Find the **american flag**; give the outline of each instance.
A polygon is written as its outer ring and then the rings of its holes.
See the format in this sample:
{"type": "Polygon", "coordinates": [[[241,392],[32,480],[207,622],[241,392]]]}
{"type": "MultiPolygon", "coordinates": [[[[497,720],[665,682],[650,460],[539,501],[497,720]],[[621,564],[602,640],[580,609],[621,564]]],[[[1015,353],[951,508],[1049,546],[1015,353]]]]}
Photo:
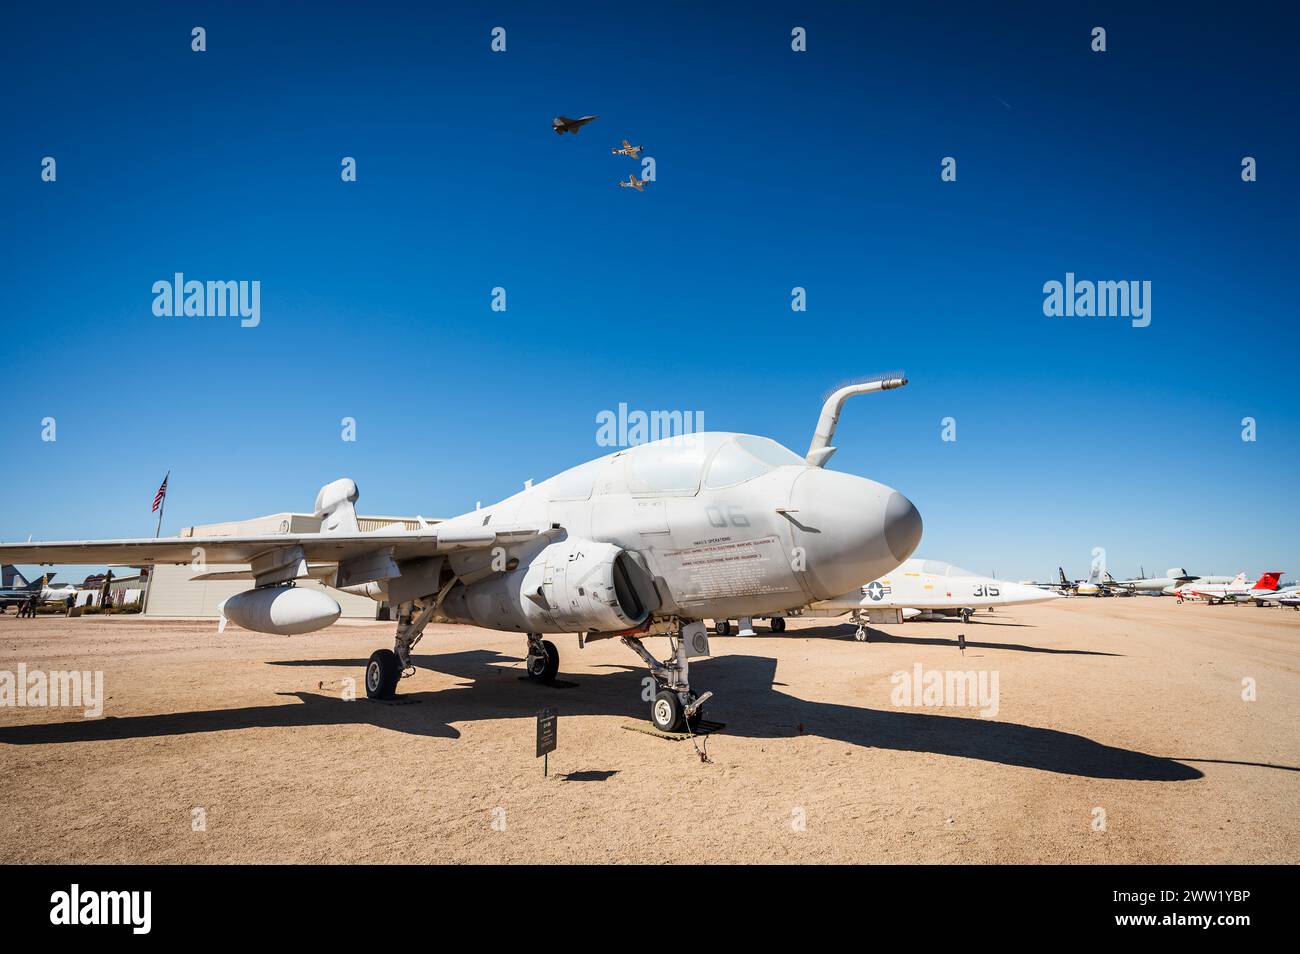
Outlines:
{"type": "Polygon", "coordinates": [[[157,512],[163,501],[166,495],[169,476],[168,472],[158,490],[153,501],[152,512],[157,512]]]}

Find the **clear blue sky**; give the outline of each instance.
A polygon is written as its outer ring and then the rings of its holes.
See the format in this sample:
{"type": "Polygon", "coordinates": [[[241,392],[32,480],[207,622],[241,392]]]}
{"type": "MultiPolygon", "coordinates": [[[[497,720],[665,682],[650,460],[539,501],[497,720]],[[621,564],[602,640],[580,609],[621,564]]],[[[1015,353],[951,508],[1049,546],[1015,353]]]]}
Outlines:
{"type": "Polygon", "coordinates": [[[1019,4],[963,12],[946,5],[740,4],[710,12],[695,4],[495,4],[482,13],[461,6],[164,4],[23,5],[6,13],[0,203],[3,219],[5,444],[0,539],[152,535],[151,497],[166,470],[173,474],[163,533],[194,523],[311,507],[318,486],[342,474],[358,480],[364,512],[452,515],[597,455],[595,415],[617,407],[702,411],[707,428],[762,433],[805,451],[824,393],[853,376],[905,367],[910,387],[850,403],[832,466],[885,481],[915,499],[926,521],[921,554],[1013,578],[1086,573],[1092,547],[1104,546],[1115,575],[1182,565],[1199,572],[1280,569],[1299,576],[1295,333],[1300,164],[1293,13],[1218,8],[1019,4]],[[262,324],[153,316],[151,285],[179,271],[196,278],[260,280],[262,324]],[[1152,323],[1043,316],[1043,283],[1070,271],[1082,278],[1152,281],[1152,323]],[[643,195],[614,185],[638,166],[608,151],[624,137],[647,144],[659,177],[643,195]],[[553,135],[550,119],[599,113],[578,137],[553,135]],[[808,28],[808,53],[789,51],[794,25],[808,28]],[[207,27],[207,53],[190,52],[192,26],[207,27]],[[357,158],[358,182],[340,182],[341,157],[357,158]],[[940,182],[941,157],[957,157],[958,181],[940,182]],[[808,288],[807,313],[789,310],[794,285],[808,288]],[[1095,25],[1108,28],[1108,52],[1088,49],[1095,25]],[[492,27],[507,28],[507,53],[489,51],[492,27]],[[1245,155],[1259,160],[1259,182],[1240,181],[1245,155]],[[507,288],[508,312],[489,310],[491,288],[507,288]],[[39,181],[45,155],[58,159],[57,183],[39,181]],[[358,441],[339,440],[342,417],[357,418],[358,441]],[[958,441],[939,440],[944,416],[958,419],[958,441]],[[1244,416],[1258,419],[1258,441],[1239,439],[1244,416]],[[45,416],[57,418],[58,442],[40,441],[45,416]]]}

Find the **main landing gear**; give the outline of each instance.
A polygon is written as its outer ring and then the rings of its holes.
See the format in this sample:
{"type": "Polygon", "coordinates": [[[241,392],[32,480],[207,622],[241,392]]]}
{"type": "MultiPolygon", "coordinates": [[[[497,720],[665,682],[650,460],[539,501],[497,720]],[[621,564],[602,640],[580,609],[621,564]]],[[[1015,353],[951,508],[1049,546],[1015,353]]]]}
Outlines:
{"type": "Polygon", "coordinates": [[[862,615],[859,611],[855,610],[850,615],[850,619],[856,626],[854,637],[858,642],[869,642],[869,630],[867,624],[867,618],[862,615]]]}
{"type": "Polygon", "coordinates": [[[669,634],[671,656],[663,661],[656,660],[637,637],[628,635],[621,637],[622,643],[638,654],[649,666],[656,690],[651,702],[651,723],[659,730],[665,732],[679,732],[685,729],[694,729],[703,718],[704,704],[714,694],[708,691],[698,696],[691,688],[689,682],[689,658],[686,640],[693,638],[697,629],[701,635],[705,632],[702,622],[683,624],[678,632],[669,634]]]}
{"type": "Polygon", "coordinates": [[[441,593],[439,599],[432,600],[414,615],[415,603],[405,603],[399,609],[399,618],[394,650],[379,650],[372,654],[366,668],[365,683],[367,697],[374,699],[390,699],[394,696],[399,679],[415,673],[409,654],[422,637],[424,630],[441,601],[441,593]]]}
{"type": "Polygon", "coordinates": [[[551,641],[541,639],[540,634],[528,633],[527,673],[528,679],[545,684],[552,684],[558,672],[559,662],[559,651],[551,641]]]}
{"type": "Polygon", "coordinates": [[[368,698],[388,699],[393,696],[402,672],[402,668],[395,651],[383,649],[372,654],[367,666],[365,678],[366,693],[368,698]]]}

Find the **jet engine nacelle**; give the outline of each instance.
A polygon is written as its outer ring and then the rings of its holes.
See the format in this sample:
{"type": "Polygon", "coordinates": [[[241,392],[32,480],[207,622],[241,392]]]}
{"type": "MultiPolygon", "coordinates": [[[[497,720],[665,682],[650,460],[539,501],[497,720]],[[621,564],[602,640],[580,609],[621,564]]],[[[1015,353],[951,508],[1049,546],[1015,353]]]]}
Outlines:
{"type": "Polygon", "coordinates": [[[441,608],[444,615],[453,620],[495,629],[529,632],[614,632],[639,626],[661,603],[649,572],[627,551],[612,544],[577,538],[569,538],[548,544],[527,561],[498,576],[450,591],[441,608]]]}
{"type": "Polygon", "coordinates": [[[228,598],[220,605],[220,612],[225,618],[248,630],[275,635],[298,635],[312,632],[328,627],[341,616],[341,608],[335,600],[321,590],[288,586],[272,586],[245,591],[228,598]]]}

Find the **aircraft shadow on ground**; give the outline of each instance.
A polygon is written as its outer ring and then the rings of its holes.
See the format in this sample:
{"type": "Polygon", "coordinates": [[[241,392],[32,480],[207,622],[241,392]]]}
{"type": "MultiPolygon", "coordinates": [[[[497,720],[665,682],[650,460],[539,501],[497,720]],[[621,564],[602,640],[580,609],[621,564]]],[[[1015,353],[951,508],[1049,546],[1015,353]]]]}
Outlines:
{"type": "MultiPolygon", "coordinates": [[[[1081,649],[1062,649],[1021,644],[975,641],[968,639],[966,643],[967,648],[977,648],[1057,655],[1080,655],[1117,657],[1122,658],[1123,654],[1081,649]]],[[[958,645],[956,636],[904,636],[869,627],[870,642],[886,644],[923,645],[949,646],[956,649],[958,645]]],[[[818,638],[852,639],[857,627],[852,624],[801,629],[794,635],[818,638]]],[[[1022,624],[998,624],[1003,625],[1026,625],[1022,624]]]]}
{"type": "MultiPolygon", "coordinates": [[[[530,717],[543,705],[557,706],[561,715],[609,715],[646,719],[648,706],[640,700],[644,670],[630,666],[579,675],[580,689],[563,692],[517,679],[517,658],[486,650],[414,656],[416,666],[467,680],[449,690],[405,692],[395,702],[345,701],[337,695],[300,691],[277,694],[295,697],[300,703],[0,727],[0,744],[47,744],[115,740],[254,728],[289,728],[322,725],[369,725],[434,738],[459,738],[451,722],[530,717]]],[[[774,689],[777,660],[758,656],[728,655],[697,661],[692,667],[696,684],[717,694],[709,716],[727,722],[726,735],[773,740],[805,734],[861,747],[946,755],[1090,778],[1149,781],[1185,781],[1203,777],[1199,770],[1171,759],[1106,745],[1069,732],[978,718],[807,701],[774,689]]],[[[365,659],[278,660],[269,665],[343,669],[361,681],[365,659]]]]}

